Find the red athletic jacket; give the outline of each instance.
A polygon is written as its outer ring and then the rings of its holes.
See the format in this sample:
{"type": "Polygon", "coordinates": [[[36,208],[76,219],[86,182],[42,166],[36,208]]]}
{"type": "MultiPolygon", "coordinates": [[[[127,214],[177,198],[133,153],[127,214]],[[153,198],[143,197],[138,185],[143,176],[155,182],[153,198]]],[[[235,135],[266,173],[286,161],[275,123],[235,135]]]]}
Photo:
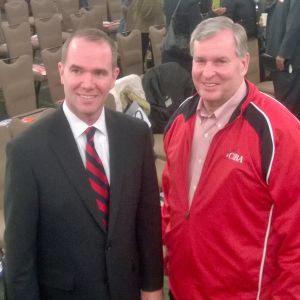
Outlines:
{"type": "Polygon", "coordinates": [[[163,188],[165,199],[163,210],[163,226],[164,242],[168,250],[167,264],[170,288],[176,300],[213,300],[272,299],[277,300],[300,299],[300,124],[288,110],[275,100],[259,92],[253,84],[247,82],[248,94],[233,114],[227,125],[215,135],[210,146],[200,179],[190,209],[188,205],[188,164],[193,135],[196,108],[199,100],[199,95],[186,100],[175,114],[166,130],[164,143],[167,156],[167,162],[163,176],[163,188]]]}

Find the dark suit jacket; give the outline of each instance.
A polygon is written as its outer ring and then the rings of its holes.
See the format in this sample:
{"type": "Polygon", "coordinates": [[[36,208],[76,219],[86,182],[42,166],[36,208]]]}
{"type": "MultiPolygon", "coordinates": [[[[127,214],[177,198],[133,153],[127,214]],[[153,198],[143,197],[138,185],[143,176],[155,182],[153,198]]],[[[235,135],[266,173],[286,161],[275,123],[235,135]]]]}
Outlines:
{"type": "Polygon", "coordinates": [[[299,39],[300,21],[299,17],[300,15],[300,1],[296,0],[286,0],[282,2],[280,1],[273,1],[266,9],[267,14],[268,12],[266,39],[266,53],[267,53],[275,58],[278,54],[287,60],[286,64],[291,64],[294,70],[300,70],[300,37],[299,39]]]}
{"type": "Polygon", "coordinates": [[[162,287],[162,263],[160,211],[157,182],[149,129],[142,121],[106,110],[106,121],[109,141],[111,178],[110,192],[109,230],[106,235],[102,229],[95,202],[77,146],[63,111],[60,109],[51,115],[40,121],[10,143],[7,148],[7,173],[5,203],[6,230],[5,237],[6,246],[5,279],[8,299],[29,300],[41,299],[66,300],[70,299],[99,300],[130,300],[139,299],[139,290],[156,290],[162,287]]]}

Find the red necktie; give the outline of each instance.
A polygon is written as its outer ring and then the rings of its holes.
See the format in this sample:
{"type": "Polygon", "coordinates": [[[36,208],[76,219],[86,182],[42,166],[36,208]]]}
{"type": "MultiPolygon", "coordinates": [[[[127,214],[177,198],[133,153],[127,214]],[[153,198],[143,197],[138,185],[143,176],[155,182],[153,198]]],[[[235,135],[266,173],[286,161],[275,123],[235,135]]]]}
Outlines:
{"type": "Polygon", "coordinates": [[[102,162],[95,149],[94,142],[94,136],[96,129],[95,127],[88,127],[85,132],[87,138],[86,149],[86,169],[88,176],[89,181],[92,188],[96,195],[96,203],[100,213],[101,220],[107,230],[108,222],[108,218],[109,196],[109,185],[105,171],[102,162]]]}

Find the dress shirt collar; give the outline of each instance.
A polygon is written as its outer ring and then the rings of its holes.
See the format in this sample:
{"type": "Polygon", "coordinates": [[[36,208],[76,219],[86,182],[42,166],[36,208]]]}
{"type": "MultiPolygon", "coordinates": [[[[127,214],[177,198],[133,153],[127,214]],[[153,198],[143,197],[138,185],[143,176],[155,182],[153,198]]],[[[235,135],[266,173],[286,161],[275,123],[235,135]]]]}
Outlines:
{"type": "Polygon", "coordinates": [[[221,106],[212,113],[210,114],[208,113],[203,104],[203,101],[201,97],[197,107],[197,115],[200,119],[201,124],[203,122],[202,121],[208,118],[212,118],[215,119],[215,120],[218,125],[218,127],[223,128],[228,122],[232,114],[236,108],[244,98],[246,96],[247,92],[247,87],[245,82],[244,80],[234,95],[227,101],[221,106]]]}
{"type": "MultiPolygon", "coordinates": [[[[75,139],[76,139],[82,135],[89,126],[83,121],[76,116],[69,108],[64,100],[63,105],[63,110],[67,119],[69,123],[75,139]]],[[[92,126],[98,129],[100,133],[101,133],[107,137],[107,130],[105,120],[105,110],[103,107],[101,114],[97,120],[92,126]]]]}

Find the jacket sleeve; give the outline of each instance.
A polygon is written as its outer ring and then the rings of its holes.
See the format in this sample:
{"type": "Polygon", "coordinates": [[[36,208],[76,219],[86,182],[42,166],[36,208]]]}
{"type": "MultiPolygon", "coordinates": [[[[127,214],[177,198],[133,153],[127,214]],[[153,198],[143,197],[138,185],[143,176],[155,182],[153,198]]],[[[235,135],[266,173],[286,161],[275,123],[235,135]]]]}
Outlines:
{"type": "MultiPolygon", "coordinates": [[[[300,174],[300,126],[298,122],[297,126],[290,127],[289,129],[281,129],[285,131],[277,133],[277,140],[275,140],[275,149],[274,158],[269,179],[269,188],[274,204],[272,220],[272,234],[278,238],[279,244],[277,256],[278,269],[281,270],[273,284],[272,299],[295,299],[299,298],[300,292],[300,236],[299,232],[300,224],[300,186],[299,182],[300,174]]],[[[295,120],[289,120],[293,124],[295,125],[295,120]]]]}
{"type": "Polygon", "coordinates": [[[36,253],[36,241],[38,222],[38,188],[35,181],[33,172],[27,158],[20,147],[17,147],[12,143],[7,145],[7,161],[6,172],[5,195],[5,201],[4,205],[6,229],[5,234],[5,255],[4,274],[7,298],[9,300],[19,299],[26,300],[39,300],[39,292],[37,280],[36,253]]]}
{"type": "Polygon", "coordinates": [[[143,172],[142,185],[140,193],[140,200],[137,215],[137,236],[139,247],[141,266],[141,289],[144,291],[153,291],[161,289],[163,285],[163,267],[162,250],[161,227],[161,214],[158,185],[154,161],[154,156],[150,131],[147,127],[148,134],[145,135],[145,139],[143,142],[145,150],[143,164],[143,172]]]}
{"type": "Polygon", "coordinates": [[[299,49],[298,48],[294,47],[300,43],[300,34],[299,36],[300,28],[300,23],[299,19],[300,13],[300,1],[295,0],[291,0],[286,22],[286,28],[285,32],[278,55],[282,56],[286,59],[291,59],[294,54],[295,49],[299,49]]]}

